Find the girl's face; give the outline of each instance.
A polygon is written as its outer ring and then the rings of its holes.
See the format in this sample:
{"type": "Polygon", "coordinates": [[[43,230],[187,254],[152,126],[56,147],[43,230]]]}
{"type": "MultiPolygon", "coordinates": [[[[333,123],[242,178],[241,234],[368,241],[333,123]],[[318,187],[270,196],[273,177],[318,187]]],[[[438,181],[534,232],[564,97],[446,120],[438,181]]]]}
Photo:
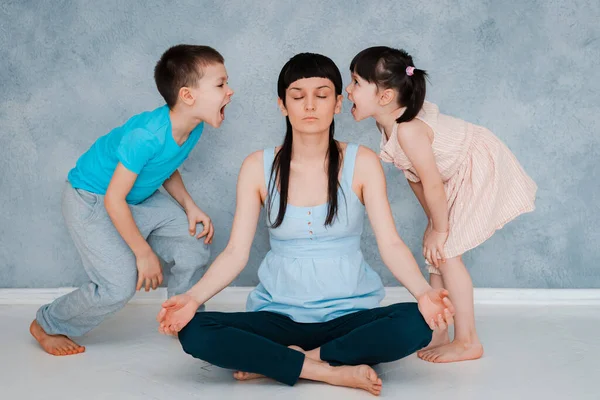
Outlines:
{"type": "Polygon", "coordinates": [[[333,119],[334,115],[340,113],[343,99],[343,95],[336,95],[334,85],[332,81],[326,78],[319,78],[315,77],[300,79],[290,84],[286,91],[285,102],[278,98],[278,103],[283,115],[288,117],[292,126],[294,131],[306,133],[317,133],[328,132],[333,119]]]}
{"type": "Polygon", "coordinates": [[[378,87],[373,83],[368,82],[353,72],[351,76],[352,79],[350,84],[346,87],[346,91],[348,94],[348,98],[353,104],[351,111],[352,115],[357,122],[373,116],[379,111],[380,106],[379,104],[378,87]]]}

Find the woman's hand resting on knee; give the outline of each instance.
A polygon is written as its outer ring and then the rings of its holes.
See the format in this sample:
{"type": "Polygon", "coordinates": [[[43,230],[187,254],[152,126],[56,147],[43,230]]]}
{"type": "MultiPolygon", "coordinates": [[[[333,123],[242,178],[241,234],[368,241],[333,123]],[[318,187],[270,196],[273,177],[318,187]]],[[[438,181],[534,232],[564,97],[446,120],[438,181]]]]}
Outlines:
{"type": "Polygon", "coordinates": [[[162,308],[157,317],[157,321],[159,322],[159,332],[164,334],[175,335],[189,323],[194,316],[200,305],[193,297],[187,294],[182,294],[171,297],[162,304],[162,308]]]}
{"type": "Polygon", "coordinates": [[[417,298],[419,311],[420,311],[424,319],[432,330],[440,329],[443,330],[454,323],[453,316],[456,313],[453,305],[448,297],[448,291],[444,289],[430,289],[417,298]]]}

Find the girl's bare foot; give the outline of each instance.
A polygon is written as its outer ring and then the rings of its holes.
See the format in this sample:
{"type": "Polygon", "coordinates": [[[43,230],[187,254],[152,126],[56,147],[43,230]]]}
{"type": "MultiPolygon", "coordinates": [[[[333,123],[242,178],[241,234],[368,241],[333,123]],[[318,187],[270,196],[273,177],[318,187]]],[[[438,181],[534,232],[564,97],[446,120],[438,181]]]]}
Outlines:
{"type": "Polygon", "coordinates": [[[428,346],[417,352],[418,358],[423,358],[423,356],[427,351],[450,343],[448,330],[446,329],[442,331],[435,330],[432,335],[432,339],[428,346]]]}
{"type": "Polygon", "coordinates": [[[479,359],[483,354],[483,348],[480,342],[470,343],[455,340],[452,342],[426,351],[420,356],[423,360],[435,363],[446,363],[479,359]]]}
{"type": "Polygon", "coordinates": [[[30,332],[34,338],[38,341],[42,348],[48,353],[52,355],[59,356],[72,355],[82,353],[85,351],[85,347],[77,344],[67,337],[63,335],[48,335],[38,323],[35,319],[30,326],[30,332]]]}
{"type": "Polygon", "coordinates": [[[236,371],[238,372],[234,372],[233,376],[236,380],[243,381],[252,380],[254,379],[267,378],[263,375],[259,374],[240,371],[236,371]]]}

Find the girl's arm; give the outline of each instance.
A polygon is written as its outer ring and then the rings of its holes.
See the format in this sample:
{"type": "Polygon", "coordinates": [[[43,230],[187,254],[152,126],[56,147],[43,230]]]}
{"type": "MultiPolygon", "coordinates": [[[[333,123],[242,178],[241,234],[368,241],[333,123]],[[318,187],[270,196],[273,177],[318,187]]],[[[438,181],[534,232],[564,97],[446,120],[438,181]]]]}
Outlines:
{"type": "MultiPolygon", "coordinates": [[[[437,167],[427,130],[431,129],[422,122],[417,120],[411,122],[400,124],[397,131],[397,141],[415,169],[421,181],[423,201],[419,196],[420,190],[419,186],[415,192],[426,213],[431,220],[433,230],[439,232],[447,232],[449,228],[448,219],[448,209],[446,196],[442,179],[437,167]]],[[[416,189],[411,181],[411,188],[416,189]]]]}
{"type": "Polygon", "coordinates": [[[431,219],[431,215],[428,207],[426,201],[423,186],[420,182],[414,182],[407,179],[408,182],[410,186],[422,207],[429,221],[431,219]]]}

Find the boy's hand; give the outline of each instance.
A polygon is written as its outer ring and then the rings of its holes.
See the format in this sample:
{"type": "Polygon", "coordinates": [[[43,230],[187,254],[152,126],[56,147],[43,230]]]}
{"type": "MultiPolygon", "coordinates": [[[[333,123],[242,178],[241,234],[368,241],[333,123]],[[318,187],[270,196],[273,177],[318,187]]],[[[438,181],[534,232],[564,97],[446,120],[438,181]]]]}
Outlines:
{"type": "Polygon", "coordinates": [[[213,238],[214,232],[214,228],[211,220],[209,216],[202,211],[197,205],[194,204],[185,209],[188,218],[189,224],[189,229],[190,235],[196,235],[196,226],[198,223],[202,223],[204,228],[196,237],[198,239],[205,236],[204,244],[211,244],[213,238]]]}
{"type": "Polygon", "coordinates": [[[136,263],[138,271],[138,281],[136,286],[136,290],[140,290],[144,285],[147,293],[151,288],[154,290],[158,288],[163,281],[163,275],[159,260],[155,253],[151,250],[144,254],[136,257],[136,263]]]}

